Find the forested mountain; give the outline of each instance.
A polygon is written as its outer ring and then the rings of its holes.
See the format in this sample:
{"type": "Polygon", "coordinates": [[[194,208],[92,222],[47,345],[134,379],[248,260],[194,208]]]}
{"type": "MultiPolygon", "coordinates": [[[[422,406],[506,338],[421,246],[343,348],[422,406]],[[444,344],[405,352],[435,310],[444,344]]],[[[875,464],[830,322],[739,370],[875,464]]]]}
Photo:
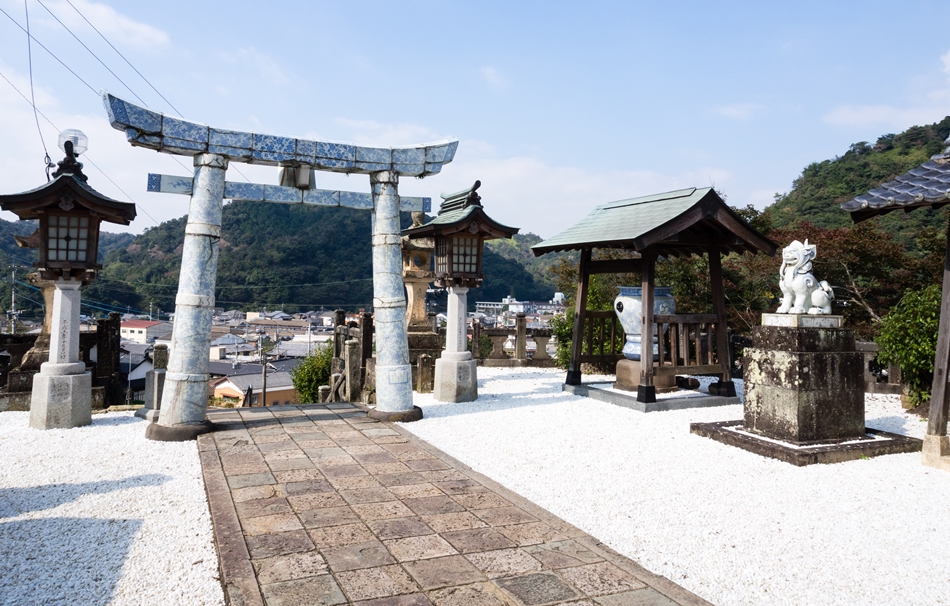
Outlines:
{"type": "Polygon", "coordinates": [[[529,232],[514,235],[512,239],[502,239],[492,240],[487,243],[487,247],[496,254],[519,263],[533,276],[536,283],[553,293],[556,288],[552,270],[558,259],[564,257],[576,262],[577,253],[550,253],[536,258],[529,248],[542,241],[541,237],[529,232]]]}
{"type": "MultiPolygon", "coordinates": [[[[223,213],[216,295],[218,306],[251,310],[263,307],[293,311],[320,308],[369,309],[372,304],[372,263],[370,213],[361,210],[244,202],[226,204],[223,213]]],[[[84,297],[124,308],[148,309],[150,303],[164,311],[173,310],[186,220],[185,216],[149,229],[126,244],[108,253],[99,279],[84,288],[84,297]]],[[[521,264],[487,250],[484,261],[486,279],[483,287],[470,292],[468,300],[498,300],[508,295],[529,299],[550,299],[554,288],[548,284],[536,284],[533,276],[521,264]]],[[[408,213],[403,213],[403,227],[410,225],[408,213]]]]}
{"type": "MultiPolygon", "coordinates": [[[[849,213],[841,211],[839,205],[929,160],[932,155],[942,152],[946,146],[945,141],[950,134],[950,115],[938,123],[925,126],[914,126],[902,133],[882,135],[873,146],[867,142],[854,143],[843,156],[810,164],[794,182],[789,192],[777,197],[776,203],[767,208],[771,224],[777,228],[789,228],[806,221],[820,228],[834,228],[851,226],[849,213]]],[[[946,225],[942,212],[929,209],[921,209],[909,214],[894,212],[873,220],[881,229],[894,235],[897,240],[911,251],[916,250],[916,236],[924,226],[944,230],[946,225]]]]}

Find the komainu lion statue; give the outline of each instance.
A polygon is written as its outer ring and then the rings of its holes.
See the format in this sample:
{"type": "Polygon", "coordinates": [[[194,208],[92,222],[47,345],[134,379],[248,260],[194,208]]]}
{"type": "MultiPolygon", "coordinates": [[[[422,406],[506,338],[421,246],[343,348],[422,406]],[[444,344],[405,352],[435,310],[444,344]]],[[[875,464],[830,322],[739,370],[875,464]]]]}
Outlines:
{"type": "Polygon", "coordinates": [[[780,287],[783,294],[782,302],[776,313],[802,314],[806,313],[814,315],[831,313],[831,301],[834,297],[833,290],[826,281],[819,282],[812,273],[812,261],[816,256],[816,246],[808,244],[807,238],[804,244],[796,240],[783,250],[782,257],[783,261],[780,270],[780,287]]]}

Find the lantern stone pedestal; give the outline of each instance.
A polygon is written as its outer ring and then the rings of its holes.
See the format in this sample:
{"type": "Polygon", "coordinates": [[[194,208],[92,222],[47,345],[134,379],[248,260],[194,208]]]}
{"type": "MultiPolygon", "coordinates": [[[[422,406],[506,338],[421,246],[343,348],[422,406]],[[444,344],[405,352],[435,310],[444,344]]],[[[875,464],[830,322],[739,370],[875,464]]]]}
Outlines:
{"type": "Polygon", "coordinates": [[[60,280],[54,282],[53,306],[51,322],[50,347],[50,361],[42,364],[39,373],[34,376],[30,414],[30,426],[37,429],[59,429],[83,426],[91,424],[92,377],[79,358],[80,280],[60,280]]]}
{"type": "Polygon", "coordinates": [[[464,402],[473,401],[478,398],[477,383],[477,361],[472,358],[471,352],[467,350],[466,314],[468,288],[455,286],[448,289],[448,310],[446,330],[446,347],[440,358],[436,360],[434,378],[434,396],[437,401],[446,402],[464,402]]]}

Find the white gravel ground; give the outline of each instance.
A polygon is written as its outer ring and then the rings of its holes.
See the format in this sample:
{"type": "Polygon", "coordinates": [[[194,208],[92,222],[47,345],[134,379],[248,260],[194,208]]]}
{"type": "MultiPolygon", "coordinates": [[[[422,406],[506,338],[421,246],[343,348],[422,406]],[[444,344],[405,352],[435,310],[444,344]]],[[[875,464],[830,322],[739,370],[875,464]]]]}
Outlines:
{"type": "Polygon", "coordinates": [[[144,439],[145,422],[127,413],[94,414],[92,426],[68,430],[30,430],[26,411],[0,413],[0,591],[0,604],[141,605],[222,605],[225,600],[217,577],[218,565],[196,444],[155,442],[144,439]]]}
{"type": "MultiPolygon", "coordinates": [[[[424,420],[402,425],[409,431],[589,533],[653,571],[667,577],[716,604],[843,604],[950,604],[950,474],[921,466],[919,454],[901,454],[832,465],[795,467],[688,433],[690,422],[741,419],[742,406],[644,413],[560,392],[564,372],[479,368],[479,401],[446,405],[416,393],[415,403],[424,409],[424,420]]],[[[867,395],[867,426],[922,438],[926,424],[903,412],[896,396],[867,395]]]]}

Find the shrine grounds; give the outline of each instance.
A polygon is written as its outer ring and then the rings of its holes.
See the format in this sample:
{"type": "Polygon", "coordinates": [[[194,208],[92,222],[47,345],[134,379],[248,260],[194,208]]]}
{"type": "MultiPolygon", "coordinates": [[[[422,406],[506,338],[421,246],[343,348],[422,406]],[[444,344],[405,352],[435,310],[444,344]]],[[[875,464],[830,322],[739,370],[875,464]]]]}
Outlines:
{"type": "MultiPolygon", "coordinates": [[[[717,604],[950,604],[950,577],[931,572],[950,568],[946,541],[950,534],[950,475],[921,465],[919,453],[893,455],[832,465],[796,467],[689,434],[689,422],[741,419],[742,405],[647,414],[562,392],[563,371],[479,368],[479,400],[468,403],[436,403],[430,395],[415,394],[415,403],[424,409],[425,419],[402,428],[589,534],[648,569],[717,604]]],[[[28,413],[7,412],[0,417],[0,604],[224,604],[217,559],[196,444],[146,441],[143,422],[127,413],[95,414],[92,427],[41,432],[27,428],[28,413]]],[[[901,409],[898,397],[866,394],[867,426],[922,438],[927,424],[901,409]]]]}

